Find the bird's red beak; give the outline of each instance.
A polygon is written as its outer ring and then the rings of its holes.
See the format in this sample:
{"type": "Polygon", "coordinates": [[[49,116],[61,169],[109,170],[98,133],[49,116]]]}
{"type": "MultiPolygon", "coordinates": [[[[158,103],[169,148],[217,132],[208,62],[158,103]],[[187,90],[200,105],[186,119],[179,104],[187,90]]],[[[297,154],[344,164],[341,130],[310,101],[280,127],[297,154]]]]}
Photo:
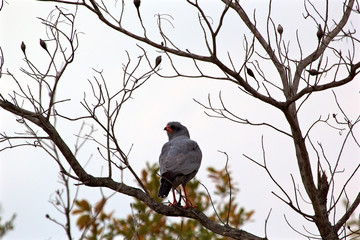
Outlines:
{"type": "Polygon", "coordinates": [[[173,128],[172,130],[171,127],[168,125],[167,125],[164,130],[168,131],[169,132],[174,132],[173,128]]]}

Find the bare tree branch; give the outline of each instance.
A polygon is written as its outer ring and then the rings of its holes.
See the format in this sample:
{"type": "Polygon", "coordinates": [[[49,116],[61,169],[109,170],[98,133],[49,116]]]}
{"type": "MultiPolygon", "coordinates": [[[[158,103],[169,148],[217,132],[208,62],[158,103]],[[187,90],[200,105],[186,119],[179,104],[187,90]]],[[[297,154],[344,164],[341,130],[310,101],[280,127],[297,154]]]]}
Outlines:
{"type": "MultiPolygon", "coordinates": [[[[338,240],[340,235],[347,236],[346,231],[339,232],[360,204],[360,193],[335,224],[336,207],[343,195],[349,200],[346,187],[360,167],[356,166],[340,190],[339,196],[335,196],[335,176],[338,170],[344,147],[348,140],[352,138],[358,147],[360,146],[353,128],[360,120],[359,116],[353,123],[342,109],[334,93],[336,103],[345,120],[332,115],[339,127],[334,127],[330,122],[330,114],[323,120],[321,116],[304,132],[299,116],[305,105],[313,94],[346,85],[356,79],[360,72],[360,62],[355,58],[360,41],[356,36],[356,29],[349,30],[345,29],[352,14],[360,14],[358,0],[344,0],[341,20],[331,20],[329,0],[325,2],[321,8],[309,0],[305,0],[303,18],[312,21],[318,32],[314,36],[316,47],[306,54],[299,30],[295,34],[299,60],[290,53],[290,41],[286,42],[283,35],[284,29],[280,24],[277,29],[272,16],[272,0],[267,5],[266,28],[263,34],[258,26],[255,11],[252,17],[246,12],[239,0],[222,0],[223,6],[217,19],[207,15],[205,8],[196,1],[185,1],[196,10],[198,24],[202,31],[205,54],[198,54],[192,51],[178,47],[164,30],[164,22],[174,28],[172,15],[157,14],[157,33],[162,41],[155,40],[146,25],[139,7],[141,3],[136,3],[138,22],[141,26],[140,33],[136,33],[125,25],[125,4],[122,0],[120,15],[112,15],[107,2],[92,0],[40,0],[46,2],[53,2],[77,6],[74,14],[68,14],[58,7],[42,23],[46,26],[49,39],[40,41],[40,45],[48,56],[48,64],[44,71],[33,63],[26,51],[25,43],[20,44],[27,69],[20,69],[37,85],[37,89],[24,85],[10,72],[5,73],[15,82],[19,90],[15,91],[6,98],[0,94],[0,108],[16,115],[28,131],[21,135],[11,136],[5,133],[0,134],[0,141],[9,145],[0,150],[28,145],[43,148],[59,165],[62,178],[68,191],[68,180],[72,178],[87,186],[108,188],[120,193],[137,198],[158,213],[168,216],[181,216],[194,219],[213,232],[237,239],[266,239],[269,214],[265,221],[265,238],[228,226],[230,211],[232,204],[231,182],[229,177],[230,192],[227,221],[216,223],[197,210],[168,207],[154,200],[132,167],[129,161],[129,151],[124,151],[115,134],[123,104],[133,96],[134,91],[140,87],[153,75],[170,78],[205,78],[231,82],[244,93],[280,110],[287,121],[290,131],[286,131],[281,128],[266,122],[254,122],[234,113],[226,105],[219,92],[219,107],[216,107],[208,95],[208,104],[197,103],[204,107],[208,116],[227,119],[237,123],[253,126],[267,126],[289,137],[294,144],[297,163],[302,185],[307,195],[299,188],[297,180],[291,172],[293,198],[273,176],[267,166],[263,137],[261,143],[263,159],[262,164],[245,155],[244,156],[265,170],[268,175],[285,197],[272,193],[293,210],[315,224],[320,234],[310,232],[304,227],[305,234],[297,230],[285,219],[289,226],[307,238],[317,238],[338,240]],[[107,84],[103,71],[96,71],[96,76],[89,81],[93,102],[89,100],[88,93],[85,93],[81,104],[87,112],[86,116],[71,117],[56,110],[58,105],[70,99],[56,99],[56,93],[65,71],[74,58],[79,43],[74,25],[77,7],[83,7],[98,17],[100,21],[113,30],[156,49],[162,53],[154,61],[148,56],[145,48],[138,45],[144,53],[132,68],[130,54],[127,52],[128,62],[123,65],[122,88],[114,90],[107,84]],[[243,51],[239,65],[235,60],[235,56],[226,49],[228,64],[223,61],[219,37],[228,17],[234,12],[251,33],[243,36],[243,51]],[[55,124],[59,117],[70,121],[91,120],[103,131],[106,141],[102,142],[91,136],[91,132],[82,138],[78,137],[77,147],[72,151],[60,134],[55,124]],[[333,166],[322,144],[314,145],[310,133],[318,123],[326,123],[328,127],[342,131],[349,129],[333,166]],[[89,174],[79,162],[76,156],[83,143],[88,140],[95,142],[100,156],[107,164],[107,177],[95,177],[89,174]],[[126,168],[136,180],[141,189],[116,182],[112,178],[113,166],[122,171],[126,168]],[[195,73],[183,73],[176,61],[177,58],[191,60],[195,73]],[[159,72],[162,55],[169,60],[172,73],[166,75],[159,72]],[[268,76],[263,62],[271,64],[276,70],[280,82],[275,82],[273,76],[268,76]],[[300,208],[300,200],[312,205],[313,214],[304,213],[300,208]],[[136,71],[145,59],[150,70],[140,75],[136,71]],[[343,53],[335,43],[344,40],[348,41],[348,49],[343,53]],[[60,157],[64,157],[74,173],[65,170],[60,157]],[[64,20],[70,27],[70,32],[64,31],[60,25],[64,20]],[[313,149],[316,154],[314,162],[308,148],[313,149]],[[208,66],[217,70],[217,75],[207,70],[208,66]],[[50,49],[46,44],[54,43],[54,48],[50,49]],[[41,133],[34,129],[32,124],[39,128],[41,133]],[[330,220],[330,213],[334,219],[330,220]]],[[[60,193],[58,196],[70,223],[69,210],[71,206],[69,199],[63,201],[60,193]]],[[[2,50],[0,47],[0,75],[4,61],[2,50]]],[[[71,239],[70,229],[62,225],[71,239]]],[[[48,216],[50,220],[60,225],[58,221],[48,216]]]]}

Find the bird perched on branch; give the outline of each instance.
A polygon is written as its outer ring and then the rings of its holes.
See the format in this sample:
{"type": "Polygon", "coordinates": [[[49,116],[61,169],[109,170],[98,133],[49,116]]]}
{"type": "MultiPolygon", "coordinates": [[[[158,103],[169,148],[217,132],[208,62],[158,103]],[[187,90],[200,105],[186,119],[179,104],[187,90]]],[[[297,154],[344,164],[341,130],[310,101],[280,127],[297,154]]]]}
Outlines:
{"type": "Polygon", "coordinates": [[[195,208],[188,199],[186,191],[186,185],[197,173],[201,163],[202,155],[201,151],[197,143],[191,139],[187,128],[178,122],[169,122],[164,129],[167,133],[169,141],[163,145],[159,160],[161,178],[161,182],[159,190],[158,197],[163,198],[167,197],[171,189],[173,193],[173,203],[170,205],[176,205],[181,204],[176,201],[175,190],[178,186],[182,185],[185,196],[185,204],[184,208],[195,208]]]}

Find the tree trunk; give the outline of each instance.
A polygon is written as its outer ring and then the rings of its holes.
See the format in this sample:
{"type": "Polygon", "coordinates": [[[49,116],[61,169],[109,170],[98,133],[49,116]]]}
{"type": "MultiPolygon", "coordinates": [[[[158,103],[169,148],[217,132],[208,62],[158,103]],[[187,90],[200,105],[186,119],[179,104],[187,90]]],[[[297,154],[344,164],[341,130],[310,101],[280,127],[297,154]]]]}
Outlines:
{"type": "MultiPolygon", "coordinates": [[[[296,107],[295,102],[288,107],[288,108],[284,110],[285,117],[290,125],[293,138],[298,166],[303,184],[306,191],[311,201],[313,207],[314,213],[313,219],[319,230],[322,239],[331,240],[339,240],[338,236],[336,232],[330,222],[328,218],[327,205],[327,189],[325,193],[320,189],[316,187],[314,180],[313,173],[312,173],[310,160],[306,146],[305,141],[302,135],[297,116],[296,107]]],[[[326,175],[323,174],[326,183],[324,184],[328,184],[326,180],[326,175]]],[[[320,174],[317,176],[321,176],[320,174]]]]}

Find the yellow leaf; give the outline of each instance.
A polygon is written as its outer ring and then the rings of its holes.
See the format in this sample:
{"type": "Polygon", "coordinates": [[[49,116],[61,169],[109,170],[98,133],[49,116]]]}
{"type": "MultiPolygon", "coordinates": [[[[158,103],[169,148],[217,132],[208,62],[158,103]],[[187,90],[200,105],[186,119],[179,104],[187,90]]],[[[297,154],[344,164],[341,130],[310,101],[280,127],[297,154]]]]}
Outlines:
{"type": "Polygon", "coordinates": [[[87,215],[82,215],[77,221],[76,223],[79,228],[82,229],[86,227],[87,225],[91,220],[90,216],[86,214],[87,215]]]}
{"type": "Polygon", "coordinates": [[[76,204],[79,208],[84,210],[85,211],[90,211],[90,205],[87,200],[82,200],[80,201],[76,201],[76,204]]]}
{"type": "Polygon", "coordinates": [[[85,211],[82,209],[77,209],[73,211],[72,212],[73,215],[79,214],[85,211]]]}
{"type": "Polygon", "coordinates": [[[251,218],[251,217],[254,213],[254,210],[249,211],[246,215],[246,218],[247,220],[251,218]]]}

